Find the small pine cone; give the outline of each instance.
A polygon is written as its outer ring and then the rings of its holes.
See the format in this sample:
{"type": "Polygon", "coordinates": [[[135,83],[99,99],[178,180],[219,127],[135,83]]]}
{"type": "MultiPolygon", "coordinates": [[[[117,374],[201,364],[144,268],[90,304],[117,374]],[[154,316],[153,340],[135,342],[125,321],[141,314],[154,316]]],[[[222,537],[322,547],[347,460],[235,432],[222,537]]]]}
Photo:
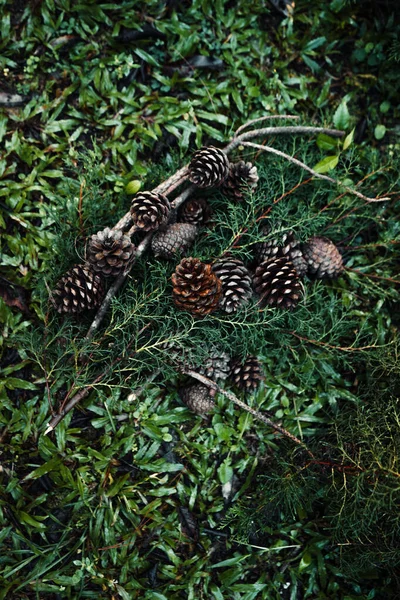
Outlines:
{"type": "Polygon", "coordinates": [[[192,183],[201,188],[220,186],[229,174],[229,161],[225,153],[220,149],[210,146],[201,149],[195,152],[189,165],[189,178],[192,183]]]}
{"type": "MultiPolygon", "coordinates": [[[[283,234],[280,240],[276,238],[274,238],[255,244],[255,252],[256,260],[260,263],[265,260],[269,260],[281,257],[285,257],[292,262],[299,276],[303,276],[307,273],[308,267],[301,251],[299,242],[294,236],[293,232],[291,231],[283,234]]],[[[264,232],[267,234],[268,230],[264,232]]]]}
{"type": "Polygon", "coordinates": [[[156,232],[152,239],[151,246],[155,256],[170,259],[176,258],[177,254],[185,254],[196,238],[198,231],[198,226],[187,223],[176,223],[167,226],[166,229],[156,232]]]}
{"type": "Polygon", "coordinates": [[[230,377],[234,385],[235,386],[242,391],[247,392],[252,392],[257,389],[260,383],[264,378],[261,364],[256,356],[248,356],[243,364],[238,358],[231,361],[231,372],[230,377]]]}
{"type": "Polygon", "coordinates": [[[183,259],[176,268],[176,272],[172,275],[173,291],[173,299],[176,306],[181,309],[189,311],[192,315],[199,316],[204,316],[210,313],[216,309],[222,292],[222,285],[220,281],[213,271],[211,265],[202,263],[199,259],[190,257],[183,259]]]}
{"type": "Polygon", "coordinates": [[[180,216],[179,220],[182,222],[200,226],[206,224],[210,220],[211,214],[211,208],[208,203],[206,199],[202,198],[194,198],[190,199],[184,203],[180,210],[180,216]]]}
{"type": "Polygon", "coordinates": [[[254,287],[256,291],[261,297],[260,301],[263,306],[267,305],[287,309],[293,309],[297,304],[301,295],[301,285],[296,271],[291,261],[284,257],[263,261],[257,268],[255,272],[254,283],[254,287]]]}
{"type": "Polygon", "coordinates": [[[257,170],[257,167],[250,162],[239,161],[239,162],[230,164],[229,175],[223,183],[221,187],[222,193],[234,201],[239,202],[243,200],[246,192],[253,192],[257,186],[259,178],[257,170]]]}
{"type": "Polygon", "coordinates": [[[158,228],[166,223],[168,219],[170,211],[170,202],[164,195],[148,191],[144,191],[137,194],[132,202],[130,212],[135,225],[144,231],[150,231],[158,228]]]}
{"type": "Polygon", "coordinates": [[[79,313],[96,308],[101,302],[104,296],[105,288],[102,276],[94,271],[90,265],[85,264],[74,266],[58,281],[52,293],[52,302],[58,313],[79,313]]]}
{"type": "Polygon", "coordinates": [[[200,367],[193,367],[197,372],[214,381],[223,381],[227,379],[230,373],[230,358],[228,354],[224,352],[218,351],[218,349],[214,349],[210,355],[210,356],[205,359],[200,367]]]}
{"type": "Polygon", "coordinates": [[[241,260],[229,257],[218,260],[213,266],[213,270],[222,283],[222,296],[220,302],[220,306],[225,312],[230,313],[236,312],[240,306],[248,301],[252,294],[252,283],[250,274],[241,260]]]}
{"type": "Polygon", "coordinates": [[[181,389],[179,393],[183,402],[194,412],[201,415],[205,414],[213,410],[215,403],[213,399],[215,392],[203,384],[197,383],[181,389]]]}
{"type": "Polygon", "coordinates": [[[327,238],[323,237],[311,237],[303,248],[303,254],[308,266],[309,273],[316,276],[318,278],[333,278],[338,277],[343,270],[343,262],[342,257],[335,244],[327,238]]]}
{"type": "Polygon", "coordinates": [[[88,243],[87,256],[88,261],[96,272],[100,272],[105,276],[116,276],[123,272],[130,263],[134,256],[135,248],[128,236],[124,235],[121,230],[114,231],[107,228],[92,236],[88,243]]]}

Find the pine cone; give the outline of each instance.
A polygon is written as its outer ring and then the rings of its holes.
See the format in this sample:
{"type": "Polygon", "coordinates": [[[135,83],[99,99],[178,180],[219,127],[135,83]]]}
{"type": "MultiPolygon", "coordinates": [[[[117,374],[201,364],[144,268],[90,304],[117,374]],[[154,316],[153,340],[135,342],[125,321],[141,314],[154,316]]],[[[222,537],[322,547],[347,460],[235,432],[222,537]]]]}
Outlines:
{"type": "Polygon", "coordinates": [[[342,257],[334,243],[326,237],[311,237],[303,248],[303,254],[308,266],[309,273],[316,276],[318,278],[333,278],[338,277],[343,270],[343,262],[342,257]]]}
{"type": "Polygon", "coordinates": [[[173,291],[173,299],[176,306],[181,309],[189,311],[192,315],[199,316],[204,316],[210,313],[216,309],[221,295],[222,285],[220,281],[213,271],[211,265],[205,264],[196,258],[189,257],[183,259],[176,268],[176,272],[172,275],[173,291]]]}
{"type": "Polygon", "coordinates": [[[130,211],[135,225],[144,231],[150,231],[158,228],[166,223],[168,219],[170,211],[170,203],[168,199],[161,194],[145,191],[137,194],[132,202],[130,211]]]}
{"type": "Polygon", "coordinates": [[[232,200],[238,202],[242,201],[246,192],[253,192],[257,186],[259,178],[257,170],[257,167],[250,162],[240,161],[236,163],[231,163],[228,177],[226,178],[221,187],[221,192],[232,200]]]}
{"type": "Polygon", "coordinates": [[[267,305],[287,309],[293,309],[297,304],[301,295],[301,287],[297,273],[292,263],[284,256],[279,258],[263,261],[256,269],[254,280],[254,287],[256,291],[261,297],[260,302],[263,306],[267,305]]]}
{"type": "Polygon", "coordinates": [[[125,270],[134,257],[135,248],[128,236],[124,235],[120,229],[116,231],[107,228],[92,236],[88,244],[87,255],[88,261],[96,272],[100,272],[105,276],[116,276],[125,270]]]}
{"type": "MultiPolygon", "coordinates": [[[[280,239],[276,238],[272,238],[259,243],[255,244],[255,254],[256,260],[260,263],[263,261],[273,259],[280,257],[285,257],[292,262],[299,276],[304,276],[307,272],[308,266],[300,249],[300,245],[298,241],[294,236],[293,231],[285,232],[280,239]]],[[[268,234],[268,229],[265,229],[263,233],[268,234]]]]}
{"type": "Polygon", "coordinates": [[[198,227],[188,223],[176,223],[167,226],[167,228],[157,232],[153,237],[151,244],[151,246],[155,256],[170,259],[176,258],[176,255],[181,254],[185,254],[196,238],[198,231],[198,227]]]}
{"type": "Polygon", "coordinates": [[[252,294],[252,285],[251,277],[247,269],[241,260],[228,257],[218,260],[213,266],[213,270],[222,283],[222,296],[220,302],[220,306],[225,312],[230,313],[236,312],[241,305],[247,302],[252,294]]]}
{"type": "Polygon", "coordinates": [[[214,381],[222,381],[226,380],[230,373],[230,358],[228,354],[220,351],[216,348],[211,351],[210,356],[206,358],[200,367],[193,367],[197,372],[214,381]]]}
{"type": "Polygon", "coordinates": [[[229,160],[223,151],[217,148],[210,146],[199,150],[194,154],[189,165],[189,178],[192,183],[201,188],[219,186],[225,180],[229,173],[229,160]]]}
{"type": "Polygon", "coordinates": [[[101,302],[104,296],[105,289],[102,276],[94,271],[90,265],[85,264],[83,265],[77,265],[70,269],[57,283],[52,293],[52,302],[58,313],[79,313],[85,310],[90,310],[96,308],[101,302]]]}
{"type": "Polygon", "coordinates": [[[197,383],[181,389],[179,393],[183,402],[193,411],[201,415],[212,411],[215,406],[215,403],[213,399],[214,392],[204,385],[199,383],[197,383]]]}
{"type": "Polygon", "coordinates": [[[245,392],[251,392],[258,388],[260,383],[264,378],[261,362],[255,356],[248,356],[243,364],[238,358],[231,361],[231,372],[230,377],[234,385],[239,389],[245,392]]]}
{"type": "Polygon", "coordinates": [[[190,199],[184,203],[180,210],[180,216],[179,220],[182,222],[200,226],[206,224],[210,219],[212,211],[206,199],[202,198],[194,198],[190,199]]]}

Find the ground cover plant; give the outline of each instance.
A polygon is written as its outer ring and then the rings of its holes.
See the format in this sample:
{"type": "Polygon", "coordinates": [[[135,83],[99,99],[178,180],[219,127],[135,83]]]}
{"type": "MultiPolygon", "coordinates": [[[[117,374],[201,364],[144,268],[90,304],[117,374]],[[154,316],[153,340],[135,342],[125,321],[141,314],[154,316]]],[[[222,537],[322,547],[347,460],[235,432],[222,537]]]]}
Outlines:
{"type": "MultiPolygon", "coordinates": [[[[1,598],[389,598],[398,594],[399,479],[398,332],[399,287],[398,167],[395,120],[399,106],[394,83],[398,56],[396,23],[388,2],[372,17],[372,3],[335,2],[313,7],[255,3],[251,14],[244,3],[166,2],[108,4],[49,2],[3,3],[1,118],[2,288],[1,485],[1,598]],[[239,202],[219,189],[195,193],[207,199],[213,213],[199,231],[189,254],[207,264],[228,253],[252,268],[257,244],[293,233],[302,244],[314,236],[328,236],[340,249],[346,267],[337,279],[304,278],[300,303],[291,311],[260,306],[256,295],[234,315],[219,310],[198,318],[174,306],[171,278],[182,256],[168,262],[148,249],[139,257],[90,340],[85,337],[95,313],[70,316],[57,313],[48,297],[65,272],[85,259],[88,242],[95,233],[116,224],[142,190],[152,190],[188,162],[194,149],[202,144],[224,146],[245,120],[290,112],[301,116],[300,121],[281,120],[278,125],[335,128],[344,135],[279,135],[256,139],[342,182],[340,186],[320,179],[284,158],[242,144],[229,157],[258,165],[258,187],[245,186],[239,202]],[[184,371],[197,372],[215,349],[240,361],[254,355],[263,367],[260,385],[249,394],[227,380],[213,397],[213,409],[203,417],[188,409],[182,391],[194,382],[184,371]],[[56,415],[65,400],[84,390],[86,396],[45,435],[53,411],[56,415]],[[283,431],[268,426],[223,396],[228,390],[283,431]]],[[[132,241],[139,246],[144,236],[136,231],[132,241]]]]}

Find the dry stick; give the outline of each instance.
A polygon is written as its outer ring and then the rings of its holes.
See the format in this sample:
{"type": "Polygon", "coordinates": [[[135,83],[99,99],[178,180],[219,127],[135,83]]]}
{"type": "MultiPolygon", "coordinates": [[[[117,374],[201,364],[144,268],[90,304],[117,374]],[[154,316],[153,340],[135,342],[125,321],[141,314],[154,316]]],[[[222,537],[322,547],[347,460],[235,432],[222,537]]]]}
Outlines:
{"type": "Polygon", "coordinates": [[[299,445],[306,450],[310,457],[315,458],[311,451],[307,447],[304,443],[288,431],[275,423],[258,411],[250,407],[239,399],[232,393],[224,390],[212,380],[192,370],[189,369],[182,371],[186,374],[197,380],[203,384],[215,390],[246,411],[253,415],[256,419],[260,420],[283,435],[289,438],[298,445],[299,445]]]}
{"type": "Polygon", "coordinates": [[[297,120],[301,117],[297,116],[291,115],[269,115],[271,116],[266,116],[257,118],[249,121],[238,128],[235,133],[235,137],[237,137],[239,133],[243,131],[253,124],[261,122],[261,121],[277,119],[286,119],[297,120]]]}
{"type": "MultiPolygon", "coordinates": [[[[268,146],[264,146],[250,142],[244,141],[246,142],[242,142],[242,146],[250,147],[262,150],[271,153],[275,154],[282,157],[309,172],[314,176],[318,178],[322,179],[335,184],[339,186],[343,185],[341,182],[325,175],[318,173],[304,163],[280,151],[275,149],[268,146]]],[[[390,197],[374,198],[370,198],[353,189],[346,186],[342,186],[346,191],[362,199],[367,202],[381,202],[390,200],[390,197]]]]}

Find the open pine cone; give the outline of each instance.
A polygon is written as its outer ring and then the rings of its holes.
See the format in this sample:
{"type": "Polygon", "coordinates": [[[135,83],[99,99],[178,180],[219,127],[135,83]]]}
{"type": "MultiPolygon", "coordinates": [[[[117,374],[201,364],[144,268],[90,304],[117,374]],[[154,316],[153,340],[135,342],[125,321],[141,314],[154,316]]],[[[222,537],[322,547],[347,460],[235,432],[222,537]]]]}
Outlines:
{"type": "Polygon", "coordinates": [[[213,270],[222,282],[222,296],[220,302],[220,306],[225,312],[230,313],[237,311],[240,306],[248,301],[252,294],[252,284],[251,277],[247,269],[241,260],[229,257],[218,260],[213,266],[213,270]]]}
{"type": "MultiPolygon", "coordinates": [[[[260,263],[263,261],[281,257],[285,257],[292,262],[299,276],[302,277],[307,273],[308,267],[307,263],[301,251],[299,242],[294,236],[293,231],[283,233],[280,239],[276,238],[271,238],[259,243],[255,244],[255,254],[257,262],[260,263]]],[[[263,232],[268,235],[268,228],[263,232]]]]}
{"type": "Polygon", "coordinates": [[[201,148],[201,149],[195,152],[189,165],[189,180],[198,187],[205,188],[219,186],[225,180],[229,173],[229,161],[225,153],[221,150],[213,146],[201,148]]]}
{"type": "Polygon", "coordinates": [[[98,307],[104,296],[105,289],[103,277],[94,271],[88,264],[74,266],[58,281],[53,291],[51,300],[58,313],[72,313],[77,314],[98,307]]]}
{"type": "Polygon", "coordinates": [[[198,259],[190,257],[183,259],[176,268],[176,272],[172,275],[173,291],[173,299],[176,306],[181,309],[187,311],[196,316],[204,316],[212,312],[217,308],[220,298],[222,290],[222,285],[220,281],[213,271],[211,265],[203,263],[198,259]]]}
{"type": "Polygon", "coordinates": [[[105,229],[92,236],[88,243],[87,254],[88,261],[96,272],[100,272],[105,276],[116,276],[125,270],[134,257],[135,248],[130,239],[120,230],[115,231],[106,227],[105,229]]]}
{"type": "Polygon", "coordinates": [[[212,212],[210,206],[205,198],[193,198],[186,201],[180,209],[179,220],[184,223],[188,223],[194,225],[198,225],[200,226],[205,224],[209,221],[212,212]]]}
{"type": "Polygon", "coordinates": [[[222,193],[232,200],[238,202],[242,201],[246,192],[253,192],[257,186],[259,178],[257,170],[257,167],[250,162],[239,161],[239,162],[230,164],[230,168],[228,176],[222,184],[221,189],[222,193]]]}
{"type": "Polygon", "coordinates": [[[156,229],[165,224],[168,220],[170,209],[170,202],[164,195],[153,192],[145,191],[137,194],[132,201],[130,212],[135,225],[144,231],[150,231],[156,229]]]}
{"type": "Polygon", "coordinates": [[[260,296],[260,304],[287,309],[293,309],[297,304],[301,295],[301,285],[296,271],[292,263],[286,257],[282,257],[274,259],[263,261],[256,269],[254,280],[254,286],[255,290],[260,296]]]}
{"type": "Polygon", "coordinates": [[[259,386],[264,377],[261,363],[256,356],[248,356],[243,363],[238,358],[231,361],[231,371],[230,378],[235,386],[239,389],[245,392],[252,392],[259,386]]]}

